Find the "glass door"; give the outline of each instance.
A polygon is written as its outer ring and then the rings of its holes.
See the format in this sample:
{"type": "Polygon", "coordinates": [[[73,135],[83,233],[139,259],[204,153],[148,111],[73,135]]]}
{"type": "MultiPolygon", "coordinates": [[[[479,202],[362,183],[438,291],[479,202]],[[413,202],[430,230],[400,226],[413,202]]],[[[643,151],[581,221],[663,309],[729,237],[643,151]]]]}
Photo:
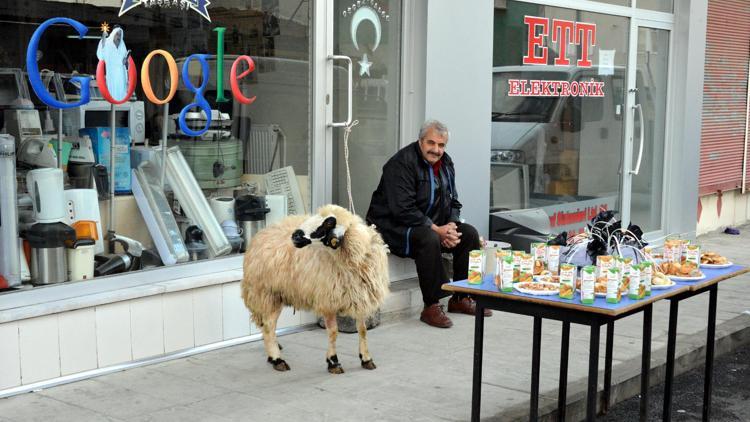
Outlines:
{"type": "Polygon", "coordinates": [[[327,119],[326,138],[326,201],[348,207],[351,198],[356,212],[362,216],[366,214],[372,194],[378,183],[383,165],[399,148],[401,56],[401,0],[375,0],[353,1],[334,0],[327,2],[326,19],[327,60],[326,73],[328,80],[326,96],[327,119]]]}
{"type": "Polygon", "coordinates": [[[666,125],[670,44],[670,31],[665,28],[658,28],[642,25],[635,19],[631,30],[632,38],[630,56],[632,65],[629,70],[628,100],[629,108],[629,126],[625,145],[623,181],[623,209],[622,216],[625,224],[631,222],[640,226],[644,232],[653,233],[662,231],[663,196],[666,137],[666,125]]]}

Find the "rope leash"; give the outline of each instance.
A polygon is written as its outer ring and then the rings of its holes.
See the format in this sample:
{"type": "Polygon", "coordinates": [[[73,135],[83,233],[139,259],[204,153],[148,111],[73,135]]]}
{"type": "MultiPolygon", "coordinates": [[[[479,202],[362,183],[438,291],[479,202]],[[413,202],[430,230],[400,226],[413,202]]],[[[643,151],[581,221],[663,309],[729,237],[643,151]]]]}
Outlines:
{"type": "Polygon", "coordinates": [[[353,120],[349,125],[345,127],[344,134],[344,154],[346,170],[346,175],[348,202],[348,209],[352,214],[356,214],[354,205],[353,201],[350,169],[349,160],[349,146],[348,144],[350,135],[353,127],[359,124],[358,120],[353,120]]]}

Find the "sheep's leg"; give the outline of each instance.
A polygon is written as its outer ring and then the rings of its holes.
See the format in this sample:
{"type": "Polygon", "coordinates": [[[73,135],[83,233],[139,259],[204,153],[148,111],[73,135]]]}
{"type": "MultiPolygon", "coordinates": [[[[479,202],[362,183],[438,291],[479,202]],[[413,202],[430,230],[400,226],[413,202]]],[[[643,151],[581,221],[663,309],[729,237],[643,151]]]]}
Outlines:
{"type": "Polygon", "coordinates": [[[338,331],[336,316],[334,313],[330,315],[325,315],[324,318],[329,341],[327,354],[326,355],[326,360],[328,367],[328,372],[335,374],[342,374],[344,371],[341,365],[338,361],[335,344],[336,342],[338,331]]]}
{"type": "Polygon", "coordinates": [[[262,329],[264,344],[268,357],[268,362],[272,364],[277,371],[286,371],[291,370],[289,366],[281,357],[280,348],[277,341],[275,331],[282,308],[280,304],[277,309],[274,310],[264,322],[262,329]]]}
{"type": "Polygon", "coordinates": [[[376,369],[376,366],[373,361],[368,349],[367,344],[367,330],[365,320],[364,318],[357,318],[357,325],[359,336],[359,355],[361,362],[361,366],[366,369],[371,370],[376,369]]]}

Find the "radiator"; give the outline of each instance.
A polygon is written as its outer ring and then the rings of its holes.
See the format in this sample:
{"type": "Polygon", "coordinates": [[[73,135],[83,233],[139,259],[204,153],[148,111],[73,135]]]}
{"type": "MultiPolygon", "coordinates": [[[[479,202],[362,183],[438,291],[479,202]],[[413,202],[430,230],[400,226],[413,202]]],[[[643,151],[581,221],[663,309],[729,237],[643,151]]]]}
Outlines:
{"type": "Polygon", "coordinates": [[[279,126],[275,124],[252,124],[244,150],[245,173],[254,174],[265,174],[274,169],[283,167],[284,147],[284,136],[279,126]]]}

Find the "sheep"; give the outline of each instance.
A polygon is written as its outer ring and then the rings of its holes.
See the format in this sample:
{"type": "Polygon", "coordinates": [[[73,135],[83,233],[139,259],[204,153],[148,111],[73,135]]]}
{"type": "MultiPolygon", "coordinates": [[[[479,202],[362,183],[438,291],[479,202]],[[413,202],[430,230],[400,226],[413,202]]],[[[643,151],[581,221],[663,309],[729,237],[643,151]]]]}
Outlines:
{"type": "Polygon", "coordinates": [[[278,371],[287,371],[291,367],[282,359],[275,332],[277,321],[284,305],[304,310],[310,310],[323,317],[328,335],[327,365],[330,373],[339,374],[344,372],[336,353],[337,324],[336,315],[350,316],[356,320],[359,336],[359,355],[362,367],[371,370],[376,368],[367,346],[365,321],[382,305],[389,290],[387,247],[379,233],[373,227],[366,225],[360,217],[336,205],[326,205],[310,216],[290,216],[279,222],[262,230],[252,238],[244,256],[241,295],[256,325],[261,328],[268,362],[278,371]]]}

